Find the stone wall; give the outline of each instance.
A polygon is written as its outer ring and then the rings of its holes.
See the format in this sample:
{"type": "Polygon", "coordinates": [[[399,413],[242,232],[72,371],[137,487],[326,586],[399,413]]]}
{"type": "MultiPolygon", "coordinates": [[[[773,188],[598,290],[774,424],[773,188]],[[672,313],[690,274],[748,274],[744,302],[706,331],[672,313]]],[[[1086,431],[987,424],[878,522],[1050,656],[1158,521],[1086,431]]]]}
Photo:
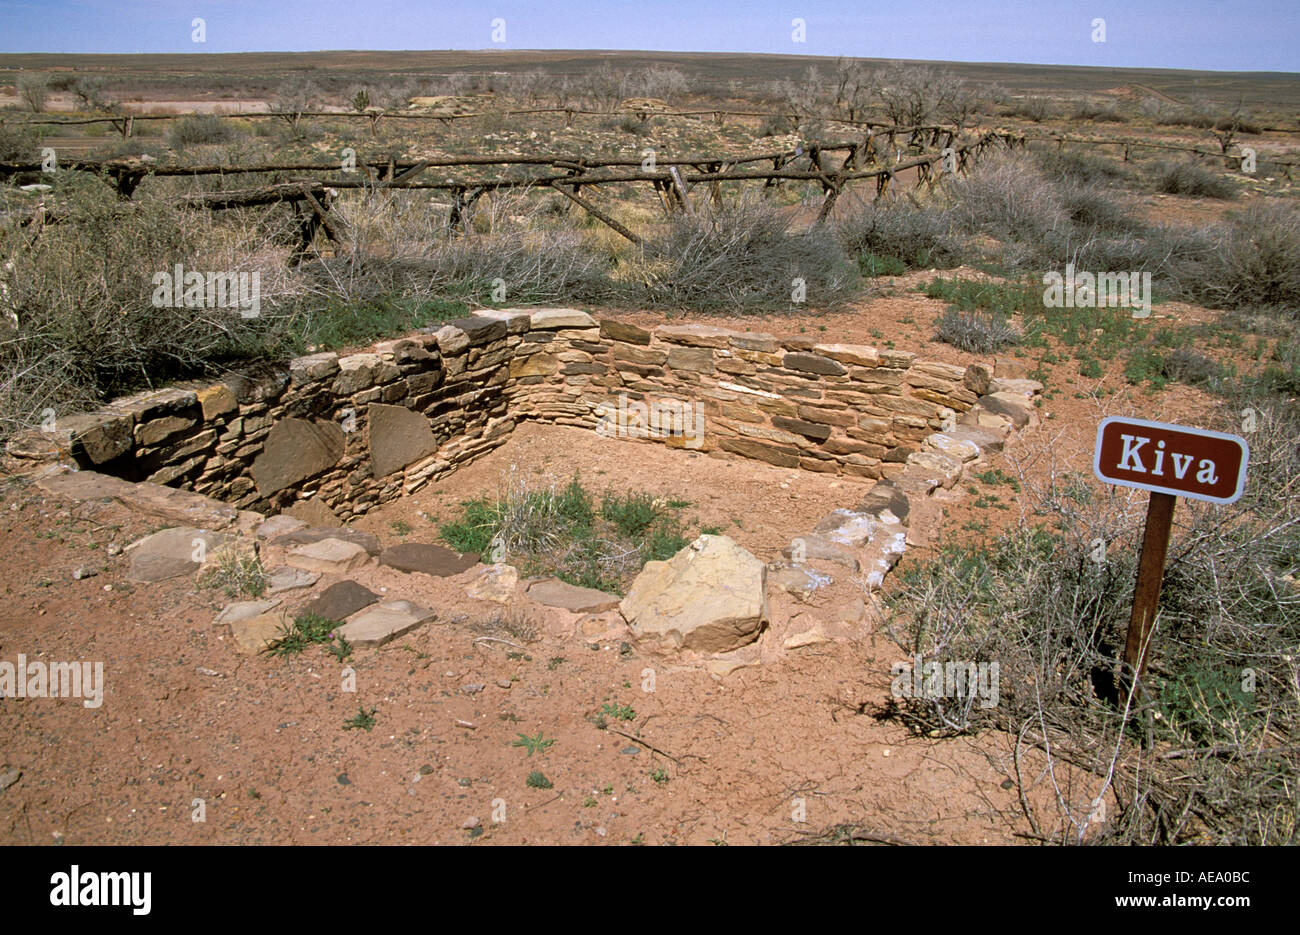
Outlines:
{"type": "Polygon", "coordinates": [[[932,434],[952,425],[980,401],[980,411],[997,412],[998,386],[988,365],[955,366],[916,360],[911,353],[719,329],[704,325],[665,325],[649,330],[567,309],[489,311],[346,356],[324,353],[229,374],[221,379],[116,400],[98,412],[60,418],[50,430],[26,432],[8,442],[9,457],[24,460],[70,459],[104,474],[177,486],[261,512],[283,511],[300,499],[326,504],[342,520],[420,488],[504,442],[519,421],[526,419],[587,427],[609,434],[707,451],[711,456],[756,458],[776,465],[869,478],[896,477],[932,434]]]}
{"type": "Polygon", "coordinates": [[[675,446],[762,460],[779,466],[875,478],[895,474],[928,436],[952,425],[990,389],[991,367],[979,363],[968,368],[916,360],[912,353],[864,346],[822,343],[803,337],[779,339],[768,334],[735,332],[705,325],[665,325],[649,330],[609,320],[597,324],[525,333],[512,361],[512,412],[515,416],[589,427],[607,434],[660,441],[675,446]]]}

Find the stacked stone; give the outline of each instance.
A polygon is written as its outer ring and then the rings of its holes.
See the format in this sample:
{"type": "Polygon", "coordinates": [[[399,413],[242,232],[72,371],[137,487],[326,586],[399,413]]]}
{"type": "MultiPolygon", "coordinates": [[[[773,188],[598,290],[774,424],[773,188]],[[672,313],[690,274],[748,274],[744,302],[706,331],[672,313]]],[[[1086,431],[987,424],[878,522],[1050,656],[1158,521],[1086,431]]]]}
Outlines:
{"type": "Polygon", "coordinates": [[[663,325],[652,331],[613,321],[595,322],[578,312],[585,320],[581,329],[569,326],[546,332],[536,325],[524,337],[511,368],[515,413],[521,418],[591,427],[629,410],[618,399],[620,395],[645,406],[644,424],[622,424],[613,433],[686,447],[691,425],[678,420],[672,402],[698,405],[705,418],[706,437],[692,440],[689,447],[762,460],[779,466],[873,478],[896,475],[926,437],[951,424],[977,402],[980,374],[986,389],[992,371],[984,364],[965,368],[939,363],[916,362],[912,353],[856,345],[822,344],[803,337],[781,340],[767,334],[738,332],[704,325],[663,325]]]}
{"type": "Polygon", "coordinates": [[[519,418],[589,428],[597,427],[596,406],[606,397],[612,370],[611,345],[602,338],[601,329],[589,314],[571,309],[548,309],[534,312],[529,318],[529,328],[522,338],[510,367],[512,410],[519,418]]]}
{"type": "Polygon", "coordinates": [[[249,510],[282,511],[296,501],[314,499],[343,521],[438,480],[503,443],[521,419],[575,426],[790,467],[874,479],[899,477],[910,465],[948,476],[952,452],[934,447],[933,436],[961,419],[984,428],[1028,421],[1026,398],[1037,391],[1032,381],[995,380],[990,365],[955,366],[915,360],[912,353],[692,325],[663,325],[651,330],[569,309],[487,311],[347,356],[323,353],[228,374],[219,381],[146,393],[115,401],[97,412],[59,418],[54,431],[22,433],[9,442],[12,457],[41,460],[68,458],[105,473],[193,490],[249,510]]]}
{"type": "MultiPolygon", "coordinates": [[[[453,321],[436,330],[431,336],[442,356],[443,376],[441,385],[412,399],[410,409],[426,416],[434,444],[416,458],[397,450],[394,460],[402,460],[401,492],[412,493],[504,443],[515,425],[506,388],[510,378],[510,364],[528,326],[529,313],[515,310],[489,310],[472,317],[453,321]]],[[[371,437],[371,451],[390,450],[396,439],[371,437]]]]}

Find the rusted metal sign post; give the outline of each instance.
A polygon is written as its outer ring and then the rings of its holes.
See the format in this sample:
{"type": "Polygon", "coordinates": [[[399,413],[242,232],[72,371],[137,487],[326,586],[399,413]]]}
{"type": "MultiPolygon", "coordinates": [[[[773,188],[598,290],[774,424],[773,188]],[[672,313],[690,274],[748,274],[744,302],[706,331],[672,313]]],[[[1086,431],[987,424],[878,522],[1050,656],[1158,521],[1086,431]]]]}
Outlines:
{"type": "Polygon", "coordinates": [[[1150,496],[1124,658],[1139,681],[1145,671],[1150,634],[1156,615],[1177,496],[1227,505],[1240,498],[1244,489],[1249,450],[1247,442],[1239,436],[1163,423],[1110,416],[1099,424],[1093,472],[1104,482],[1150,491],[1150,496]]]}

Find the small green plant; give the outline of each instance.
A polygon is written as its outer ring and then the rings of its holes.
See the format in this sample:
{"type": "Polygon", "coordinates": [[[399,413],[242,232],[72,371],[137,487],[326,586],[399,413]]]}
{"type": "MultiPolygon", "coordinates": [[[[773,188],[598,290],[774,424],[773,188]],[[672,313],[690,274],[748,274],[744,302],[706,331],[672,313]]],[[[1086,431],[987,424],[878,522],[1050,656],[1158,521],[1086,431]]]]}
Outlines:
{"type": "Polygon", "coordinates": [[[657,784],[662,785],[668,783],[670,779],[668,772],[660,767],[650,772],[650,778],[657,784]]]}
{"type": "Polygon", "coordinates": [[[1020,489],[1019,480],[997,468],[991,469],[975,474],[975,478],[982,483],[990,486],[1005,485],[1018,492],[1020,489]]]}
{"type": "Polygon", "coordinates": [[[338,636],[335,641],[326,645],[326,650],[340,663],[346,662],[352,653],[352,648],[349,642],[345,638],[338,636]]]}
{"type": "Polygon", "coordinates": [[[390,525],[393,531],[396,535],[401,536],[409,535],[412,531],[411,525],[404,520],[394,520],[390,525]]]}
{"type": "Polygon", "coordinates": [[[1143,347],[1133,352],[1125,368],[1125,377],[1131,383],[1139,385],[1146,383],[1153,389],[1158,390],[1163,389],[1169,382],[1165,374],[1165,363],[1164,354],[1158,349],[1151,347],[1143,347]]]}
{"type": "Polygon", "coordinates": [[[858,259],[858,266],[862,275],[867,277],[894,276],[902,275],[907,272],[908,266],[904,261],[892,256],[884,256],[868,251],[861,254],[858,259]]]}
{"type": "Polygon", "coordinates": [[[647,561],[667,559],[688,544],[676,512],[689,504],[684,501],[665,500],[645,491],[603,494],[598,505],[576,474],[565,486],[531,490],[523,481],[512,480],[504,495],[496,499],[482,498],[463,502],[461,516],[441,526],[441,537],[459,551],[485,553],[498,550],[529,575],[552,575],[568,583],[619,594],[647,561]]]}
{"type": "Polygon", "coordinates": [[[601,715],[623,721],[633,721],[636,717],[636,712],[631,706],[621,704],[607,703],[602,706],[601,711],[601,715]]]}
{"type": "Polygon", "coordinates": [[[548,671],[553,671],[566,662],[566,657],[560,656],[555,656],[548,661],[547,666],[548,671]]]}
{"type": "Polygon", "coordinates": [[[553,783],[540,771],[534,770],[529,773],[525,783],[529,788],[544,789],[549,789],[553,787],[553,783]]]}
{"type": "MultiPolygon", "coordinates": [[[[342,623],[313,613],[305,613],[295,617],[290,626],[283,631],[283,635],[269,643],[265,650],[268,654],[283,657],[299,654],[312,645],[326,644],[335,640],[335,633],[342,623]]],[[[340,656],[337,649],[330,648],[341,662],[347,655],[340,656]]],[[[350,649],[344,641],[343,645],[350,654],[350,649]]]]}
{"type": "Polygon", "coordinates": [[[555,739],[545,739],[540,729],[536,736],[530,736],[520,732],[516,740],[511,743],[513,747],[526,748],[529,757],[538,752],[545,754],[551,746],[555,743],[555,739]]]}
{"type": "Polygon", "coordinates": [[[372,729],[376,722],[376,708],[372,708],[367,710],[363,707],[359,706],[357,714],[343,723],[343,730],[363,729],[368,732],[372,729]]]}

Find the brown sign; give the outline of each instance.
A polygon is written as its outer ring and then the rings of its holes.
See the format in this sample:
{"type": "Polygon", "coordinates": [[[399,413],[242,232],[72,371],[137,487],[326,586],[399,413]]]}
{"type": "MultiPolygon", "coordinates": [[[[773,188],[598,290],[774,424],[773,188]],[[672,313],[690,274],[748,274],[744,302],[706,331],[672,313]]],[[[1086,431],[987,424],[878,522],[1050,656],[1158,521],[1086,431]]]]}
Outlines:
{"type": "Polygon", "coordinates": [[[1098,430],[1094,467],[1097,477],[1108,483],[1221,504],[1232,503],[1241,497],[1244,488],[1249,452],[1248,444],[1239,436],[1169,424],[1111,416],[1102,421],[1098,430]]]}

